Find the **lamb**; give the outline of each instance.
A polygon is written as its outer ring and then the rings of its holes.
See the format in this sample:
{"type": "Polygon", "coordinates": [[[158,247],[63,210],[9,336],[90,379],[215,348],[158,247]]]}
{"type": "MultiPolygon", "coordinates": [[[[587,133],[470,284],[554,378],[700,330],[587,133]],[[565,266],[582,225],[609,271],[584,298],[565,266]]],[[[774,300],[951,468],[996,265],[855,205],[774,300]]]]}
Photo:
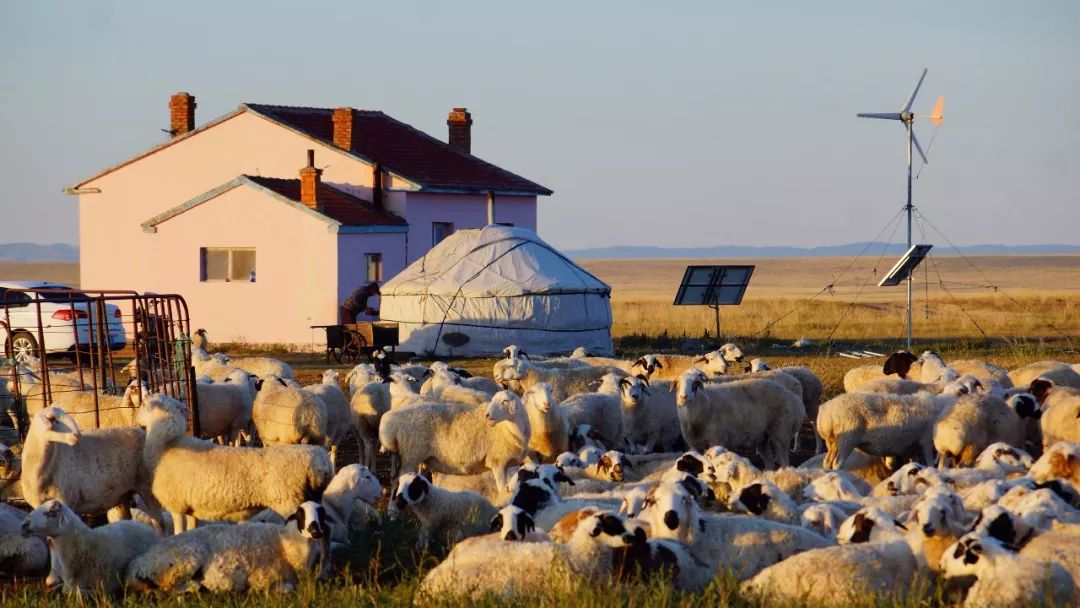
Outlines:
{"type": "Polygon", "coordinates": [[[168,592],[196,591],[203,588],[216,593],[247,591],[289,591],[295,588],[301,575],[316,572],[322,579],[329,575],[328,555],[324,544],[328,536],[324,510],[317,502],[303,502],[284,524],[253,523],[242,525],[210,525],[167,538],[137,557],[127,566],[125,578],[129,587],[147,591],[158,589],[168,592]]]}
{"type": "Polygon", "coordinates": [[[881,541],[895,539],[907,532],[907,528],[891,515],[875,507],[864,507],[843,521],[838,530],[836,537],[837,543],[841,545],[881,541]]]}
{"type": "Polygon", "coordinates": [[[396,454],[400,458],[402,471],[413,472],[422,462],[434,471],[460,475],[478,473],[488,468],[493,471],[499,491],[506,491],[508,466],[522,463],[532,434],[529,419],[524,405],[517,396],[509,391],[501,391],[494,396],[486,408],[461,404],[421,404],[389,412],[383,416],[379,429],[379,439],[383,450],[396,454]]]}
{"type": "Polygon", "coordinates": [[[365,386],[374,382],[385,380],[378,372],[373,365],[366,363],[360,363],[353,367],[346,376],[345,381],[349,388],[349,393],[350,399],[355,397],[356,392],[360,390],[365,386]]]}
{"type": "Polygon", "coordinates": [[[25,538],[21,535],[21,527],[26,515],[23,511],[0,502],[0,575],[10,578],[12,576],[33,575],[45,572],[49,565],[49,551],[45,541],[37,537],[25,538]]]}
{"type": "Polygon", "coordinates": [[[325,438],[330,450],[331,460],[336,464],[337,448],[341,443],[349,429],[353,428],[357,425],[356,417],[350,406],[350,402],[340,387],[338,371],[331,369],[323,371],[321,383],[305,387],[303,390],[319,398],[325,406],[326,416],[326,427],[325,438]]]}
{"type": "Polygon", "coordinates": [[[564,408],[559,404],[554,402],[550,385],[546,383],[537,383],[528,388],[522,397],[528,414],[531,432],[528,447],[530,457],[541,462],[551,462],[558,455],[569,449],[570,423],[564,408]]]}
{"type": "Polygon", "coordinates": [[[641,446],[640,453],[650,453],[657,447],[672,449],[680,442],[682,435],[675,398],[670,381],[659,380],[653,386],[642,374],[622,381],[621,396],[622,427],[625,440],[633,452],[637,446],[641,446]]]}
{"type": "Polygon", "coordinates": [[[993,443],[1002,442],[1018,447],[1024,445],[1025,430],[1021,417],[1000,398],[986,394],[975,395],[967,395],[957,398],[953,404],[940,414],[933,431],[933,444],[940,457],[939,466],[947,468],[954,459],[959,466],[972,466],[977,456],[993,443]]]}
{"type": "Polygon", "coordinates": [[[828,447],[823,466],[828,469],[840,469],[855,448],[875,456],[900,456],[917,447],[925,463],[933,462],[933,429],[938,416],[956,400],[953,395],[892,395],[873,393],[850,393],[840,395],[822,405],[818,415],[818,430],[828,447]]]}
{"type": "Polygon", "coordinates": [[[1014,387],[1027,387],[1035,380],[1039,378],[1044,378],[1059,386],[1065,386],[1080,390],[1080,373],[1069,364],[1055,361],[1040,361],[1013,370],[1008,374],[1014,387]]]}
{"type": "Polygon", "coordinates": [[[947,550],[941,559],[941,567],[946,577],[951,578],[975,576],[976,583],[969,589],[963,605],[967,607],[1009,607],[1023,605],[1073,605],[1076,599],[1075,583],[1070,575],[1060,564],[1040,561],[1012,553],[993,537],[970,533],[962,537],[947,550]]]}
{"type": "Polygon", "coordinates": [[[805,416],[805,410],[799,397],[770,380],[749,380],[706,386],[700,374],[692,371],[684,375],[675,385],[679,419],[684,437],[692,448],[702,451],[714,445],[721,445],[730,449],[757,449],[769,467],[787,466],[788,452],[805,416]]]}
{"type": "Polygon", "coordinates": [[[21,523],[23,537],[47,538],[54,553],[64,591],[70,593],[87,594],[101,588],[110,594],[117,594],[121,589],[121,577],[125,568],[134,557],[147,550],[157,542],[157,536],[149,525],[132,521],[122,521],[91,529],[67,506],[57,499],[50,499],[37,506],[21,523]]]}
{"type": "Polygon", "coordinates": [[[549,369],[518,359],[495,362],[493,374],[496,381],[520,394],[536,383],[545,382],[551,385],[554,397],[561,402],[565,401],[569,396],[590,391],[592,386],[599,382],[605,374],[614,373],[620,376],[625,376],[629,374],[616,368],[585,367],[573,369],[549,369]]]}
{"type": "Polygon", "coordinates": [[[1064,441],[1076,443],[1080,442],[1080,389],[1063,386],[1047,386],[1038,384],[1047,382],[1042,378],[1032,383],[1031,391],[1042,404],[1042,414],[1040,421],[1043,449],[1047,450],[1057,442],[1064,441]]]}
{"type": "Polygon", "coordinates": [[[254,401],[252,417],[260,438],[264,445],[268,446],[284,444],[302,444],[325,445],[327,436],[327,412],[325,404],[313,394],[299,389],[290,388],[282,378],[272,375],[258,379],[256,386],[258,391],[254,401]]]}
{"type": "Polygon", "coordinates": [[[254,378],[242,370],[236,370],[224,378],[222,382],[209,384],[197,383],[196,388],[198,398],[200,431],[203,437],[218,438],[220,442],[238,445],[242,439],[249,438],[252,421],[252,410],[255,390],[254,378]]]}
{"type": "Polygon", "coordinates": [[[326,513],[325,523],[330,530],[330,539],[334,545],[342,546],[348,544],[350,522],[358,501],[373,507],[382,495],[382,488],[376,475],[361,464],[351,464],[345,466],[338,471],[327,486],[322,497],[322,504],[326,513]]]}
{"type": "Polygon", "coordinates": [[[393,499],[398,510],[403,511],[409,507],[420,521],[422,528],[417,544],[418,549],[424,549],[432,539],[449,546],[465,538],[488,533],[491,521],[498,512],[497,508],[480,495],[469,492],[454,492],[435,486],[425,478],[413,473],[405,473],[399,479],[393,499]]]}
{"type": "Polygon", "coordinates": [[[613,446],[621,444],[624,430],[622,418],[620,393],[622,389],[621,377],[614,373],[605,374],[599,392],[578,393],[564,400],[561,405],[571,426],[576,428],[582,425],[587,425],[596,432],[605,445],[613,446]]]}
{"type": "Polygon", "coordinates": [[[156,395],[147,400],[140,409],[137,421],[148,430],[141,460],[152,476],[153,497],[172,514],[175,534],[184,532],[188,519],[220,519],[235,513],[253,514],[264,508],[270,508],[281,514],[293,512],[304,501],[321,494],[333,477],[333,467],[325,450],[321,447],[287,445],[252,448],[221,446],[185,435],[187,410],[183,404],[165,395],[156,395]]]}

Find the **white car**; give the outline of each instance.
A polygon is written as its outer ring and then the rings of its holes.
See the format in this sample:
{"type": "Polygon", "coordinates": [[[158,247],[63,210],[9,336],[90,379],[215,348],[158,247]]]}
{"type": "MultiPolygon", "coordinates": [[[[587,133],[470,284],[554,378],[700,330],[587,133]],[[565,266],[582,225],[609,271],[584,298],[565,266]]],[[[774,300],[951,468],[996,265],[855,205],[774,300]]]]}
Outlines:
{"type": "MultiPolygon", "coordinates": [[[[0,335],[7,357],[21,362],[40,357],[43,349],[47,355],[58,354],[74,355],[77,346],[80,352],[87,352],[92,341],[98,341],[97,303],[88,296],[62,292],[52,293],[41,291],[26,292],[17,290],[27,289],[46,290],[72,290],[64,285],[39,281],[0,281],[0,335]],[[43,336],[45,344],[38,344],[43,336]]],[[[114,304],[106,303],[108,342],[111,350],[123,349],[127,344],[121,309],[114,304]]]]}

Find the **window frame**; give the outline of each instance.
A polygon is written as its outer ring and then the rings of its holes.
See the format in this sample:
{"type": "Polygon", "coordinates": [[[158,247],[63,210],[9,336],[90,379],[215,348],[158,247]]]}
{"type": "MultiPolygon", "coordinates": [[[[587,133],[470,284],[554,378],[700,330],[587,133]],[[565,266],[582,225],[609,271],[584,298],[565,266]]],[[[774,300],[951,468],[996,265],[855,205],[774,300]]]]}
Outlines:
{"type": "Polygon", "coordinates": [[[372,282],[381,283],[383,280],[383,256],[382,252],[370,252],[364,254],[366,275],[368,283],[372,282]],[[372,262],[374,262],[376,266],[376,276],[372,278],[371,267],[372,262]]]}
{"type": "Polygon", "coordinates": [[[455,227],[454,222],[438,221],[432,221],[432,247],[437,245],[455,232],[455,227]],[[448,232],[440,239],[436,240],[436,233],[437,227],[448,227],[448,232]]]}
{"type": "Polygon", "coordinates": [[[201,283],[250,283],[250,272],[257,269],[257,247],[199,247],[199,274],[201,283]],[[210,252],[226,252],[225,278],[210,278],[208,259],[210,252]],[[249,253],[253,256],[251,267],[244,278],[233,278],[234,270],[234,256],[236,252],[249,253]]]}

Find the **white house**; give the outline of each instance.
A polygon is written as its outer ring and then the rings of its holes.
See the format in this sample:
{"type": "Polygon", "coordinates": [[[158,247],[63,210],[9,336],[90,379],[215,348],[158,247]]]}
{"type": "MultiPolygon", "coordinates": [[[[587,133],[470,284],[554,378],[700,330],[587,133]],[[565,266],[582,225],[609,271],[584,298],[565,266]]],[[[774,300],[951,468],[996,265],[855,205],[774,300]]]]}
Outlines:
{"type": "Polygon", "coordinates": [[[378,111],[246,104],[200,127],[194,125],[195,99],[181,92],[170,99],[171,138],[164,143],[64,189],[79,199],[81,286],[90,289],[130,289],[183,295],[189,304],[193,327],[204,327],[216,341],[307,343],[314,337],[308,326],[338,322],[338,305],[357,285],[389,279],[455,230],[499,223],[536,230],[537,198],[552,191],[470,154],[472,118],[466,108],[453,108],[448,117],[448,144],[378,111]]]}

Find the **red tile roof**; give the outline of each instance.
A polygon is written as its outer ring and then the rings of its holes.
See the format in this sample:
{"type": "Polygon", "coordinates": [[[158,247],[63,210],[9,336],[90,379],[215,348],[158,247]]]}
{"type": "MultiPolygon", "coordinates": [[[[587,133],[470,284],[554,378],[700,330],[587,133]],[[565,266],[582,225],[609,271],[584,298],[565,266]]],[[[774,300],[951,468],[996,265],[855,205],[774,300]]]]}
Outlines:
{"type": "MultiPolygon", "coordinates": [[[[347,226],[369,226],[373,225],[406,226],[406,221],[400,217],[389,212],[376,209],[372,203],[321,182],[316,191],[316,197],[323,207],[321,213],[347,226]]],[[[246,175],[246,178],[284,197],[296,202],[300,202],[300,179],[283,179],[246,175]]]]}
{"type": "MultiPolygon", "coordinates": [[[[451,148],[448,144],[379,111],[353,110],[352,143],[351,152],[370,161],[381,163],[384,168],[419,184],[422,190],[445,191],[514,193],[544,195],[552,194],[551,190],[464,152],[451,148]]],[[[295,107],[248,103],[243,106],[261,115],[299,131],[310,137],[333,144],[333,108],[295,107]]]]}

